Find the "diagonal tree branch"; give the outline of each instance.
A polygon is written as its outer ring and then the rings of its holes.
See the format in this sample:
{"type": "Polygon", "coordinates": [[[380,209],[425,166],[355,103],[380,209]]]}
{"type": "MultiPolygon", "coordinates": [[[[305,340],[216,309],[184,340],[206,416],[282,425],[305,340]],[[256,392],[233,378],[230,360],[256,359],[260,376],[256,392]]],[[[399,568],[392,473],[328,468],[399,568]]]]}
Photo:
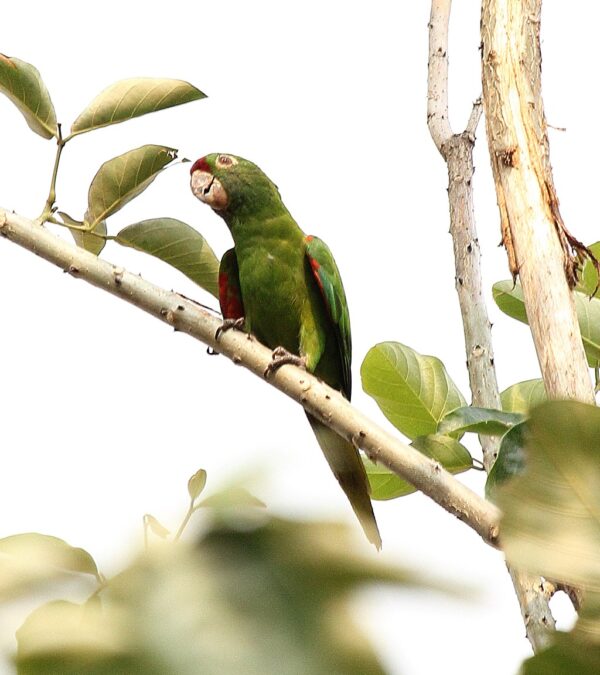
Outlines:
{"type": "MultiPolygon", "coordinates": [[[[0,209],[0,238],[5,238],[33,252],[72,275],[127,301],[180,331],[184,332],[217,350],[236,364],[242,365],[264,380],[264,372],[272,358],[272,353],[251,336],[234,330],[223,333],[217,342],[215,335],[221,323],[218,318],[177,293],[167,291],[68,242],[29,220],[0,209]]],[[[366,417],[337,392],[310,374],[293,366],[284,366],[271,376],[268,382],[296,401],[324,423],[361,448],[369,457],[391,469],[472,528],[489,544],[497,545],[499,510],[457,480],[437,463],[399,440],[366,417]]]]}
{"type": "MultiPolygon", "coordinates": [[[[495,369],[490,322],[483,294],[481,270],[481,256],[474,215],[472,177],[474,172],[473,155],[476,129],[480,119],[482,107],[480,98],[475,102],[465,130],[459,134],[453,133],[449,120],[448,105],[448,29],[452,0],[432,0],[429,30],[428,95],[427,123],[433,140],[448,167],[448,193],[450,216],[450,232],[453,242],[456,276],[456,286],[463,324],[468,373],[473,405],[499,409],[501,405],[495,369]]],[[[535,650],[547,645],[554,622],[548,603],[549,596],[541,579],[508,566],[526,628],[526,634],[535,650]]],[[[495,437],[480,436],[484,465],[487,472],[491,469],[498,454],[499,442],[495,437]]]]}

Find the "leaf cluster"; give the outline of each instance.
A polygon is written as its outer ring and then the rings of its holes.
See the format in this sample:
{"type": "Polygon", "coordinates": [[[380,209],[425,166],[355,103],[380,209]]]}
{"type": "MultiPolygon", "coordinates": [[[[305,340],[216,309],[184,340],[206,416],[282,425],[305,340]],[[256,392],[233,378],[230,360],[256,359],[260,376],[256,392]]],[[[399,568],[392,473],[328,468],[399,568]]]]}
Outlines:
{"type": "Polygon", "coordinates": [[[71,125],[70,134],[64,138],[50,95],[36,67],[19,59],[0,55],[0,90],[17,106],[31,129],[44,138],[57,140],[57,153],[48,198],[38,219],[38,223],[50,222],[69,227],[77,244],[95,255],[100,255],[108,238],[150,254],[173,266],[213,295],[217,295],[218,260],[204,238],[186,223],[172,218],[152,218],[125,227],[115,236],[108,236],[107,220],[140,194],[167,168],[173,165],[178,153],[177,149],[155,144],[147,144],[107,160],[100,166],[89,187],[87,211],[80,219],[56,208],[56,179],[64,146],[77,136],[155,112],[205,98],[205,94],[189,83],[181,80],[162,78],[131,78],[114,83],[103,91],[88,104],[71,125]]]}
{"type": "MultiPolygon", "coordinates": [[[[546,399],[541,380],[521,382],[508,388],[501,396],[504,410],[494,410],[467,406],[463,395],[448,374],[443,364],[438,358],[420,354],[413,349],[397,342],[385,342],[374,346],[367,354],[361,366],[362,388],[375,400],[386,417],[401,433],[411,440],[411,445],[452,473],[459,474],[475,467],[474,461],[468,450],[459,440],[466,433],[501,436],[502,440],[495,471],[491,472],[486,485],[488,492],[513,472],[515,451],[511,443],[511,430],[522,423],[529,408],[536,401],[546,399]]],[[[409,494],[416,490],[413,486],[388,469],[365,460],[372,491],[372,498],[380,500],[391,499],[409,494]]]]}

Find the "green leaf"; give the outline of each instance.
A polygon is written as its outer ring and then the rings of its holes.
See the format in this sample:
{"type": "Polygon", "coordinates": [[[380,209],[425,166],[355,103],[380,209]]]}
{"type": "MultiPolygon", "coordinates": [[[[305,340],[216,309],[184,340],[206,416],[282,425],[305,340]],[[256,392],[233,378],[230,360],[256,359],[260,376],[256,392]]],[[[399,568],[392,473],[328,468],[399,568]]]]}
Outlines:
{"type": "MultiPolygon", "coordinates": [[[[591,299],[582,293],[574,292],[575,307],[582,336],[582,339],[589,366],[593,367],[600,362],[600,299],[596,298],[591,299]]],[[[517,284],[513,286],[513,281],[502,281],[494,284],[493,289],[494,299],[501,310],[508,315],[522,322],[527,323],[525,308],[521,286],[517,284]]]]}
{"type": "Polygon", "coordinates": [[[116,239],[120,244],[132,247],[158,258],[177,269],[201,287],[218,298],[218,283],[219,261],[205,239],[195,230],[184,222],[171,218],[156,218],[142,221],[126,227],[117,234],[116,239]]]}
{"type": "Polygon", "coordinates": [[[42,561],[44,565],[62,571],[76,573],[88,574],[98,577],[99,573],[95,562],[91,555],[82,548],[73,547],[63,540],[56,537],[37,533],[22,533],[0,539],[0,554],[10,557],[27,565],[32,558],[38,562],[42,561]]]}
{"type": "Polygon", "coordinates": [[[71,128],[72,135],[79,134],[108,125],[115,124],[150,113],[204,98],[205,94],[189,83],[181,80],[158,78],[132,78],[116,82],[101,92],[85,109],[77,118],[71,128]]]}
{"type": "MultiPolygon", "coordinates": [[[[73,229],[69,229],[77,246],[81,247],[95,255],[99,255],[107,241],[102,237],[107,235],[107,228],[106,221],[102,220],[93,230],[98,236],[89,232],[73,229]]],[[[85,224],[81,221],[77,221],[64,212],[59,211],[58,213],[65,224],[73,226],[81,227],[85,224]]]]}
{"type": "MultiPolygon", "coordinates": [[[[596,298],[600,290],[598,287],[598,275],[594,264],[587,258],[586,258],[579,280],[575,288],[575,290],[580,292],[589,297],[593,294],[596,298]]],[[[597,259],[600,259],[600,242],[596,242],[588,247],[590,249],[597,259]]]]}
{"type": "Polygon", "coordinates": [[[386,417],[407,437],[413,439],[417,437],[435,433],[441,419],[449,412],[466,404],[463,396],[448,375],[442,362],[433,356],[422,355],[405,345],[395,342],[383,342],[370,349],[361,366],[362,385],[365,392],[373,397],[386,417]]]}
{"type": "Polygon", "coordinates": [[[200,469],[194,474],[190,478],[188,482],[188,492],[191,499],[193,501],[199,497],[203,490],[206,484],[207,477],[207,473],[204,469],[200,469]]]}
{"type": "Polygon", "coordinates": [[[0,54],[0,92],[4,93],[17,107],[23,115],[28,125],[34,132],[47,139],[58,136],[58,128],[55,110],[49,94],[36,68],[30,64],[23,61],[0,54]]]}
{"type": "Polygon", "coordinates": [[[115,213],[146,189],[163,169],[177,157],[177,150],[168,147],[156,145],[144,145],[107,161],[100,168],[91,183],[88,195],[88,225],[92,230],[103,220],[115,213]]]}
{"type": "Polygon", "coordinates": [[[527,468],[525,472],[511,480],[497,490],[497,503],[504,513],[502,524],[502,542],[507,559],[515,566],[547,578],[558,579],[574,586],[600,593],[600,408],[572,401],[562,402],[551,401],[534,408],[528,423],[526,447],[527,468]]]}
{"type": "Polygon", "coordinates": [[[533,379],[514,384],[506,389],[500,394],[502,409],[507,412],[528,414],[530,409],[535,406],[546,401],[547,397],[543,380],[539,379],[533,379]]]}
{"type": "Polygon", "coordinates": [[[509,429],[523,420],[522,414],[504,412],[499,410],[466,406],[455,410],[447,414],[440,422],[438,429],[439,433],[457,437],[467,432],[475,433],[483,435],[502,435],[509,429]]]}
{"type": "Polygon", "coordinates": [[[525,442],[526,422],[522,422],[512,427],[502,438],[497,458],[487,478],[485,489],[487,498],[493,500],[498,486],[504,483],[510,478],[523,473],[525,466],[525,453],[524,448],[525,442]]]}
{"type": "Polygon", "coordinates": [[[582,336],[582,339],[589,366],[593,367],[600,362],[600,299],[596,298],[591,299],[580,293],[574,292],[575,307],[582,336]]]}
{"type": "Polygon", "coordinates": [[[493,297],[499,309],[512,318],[527,324],[528,322],[521,286],[517,283],[510,280],[504,280],[494,284],[492,289],[493,297]]]}
{"type": "MultiPolygon", "coordinates": [[[[417,438],[410,444],[425,455],[437,461],[447,470],[454,474],[462,473],[472,468],[472,458],[467,449],[454,438],[437,434],[417,438]]],[[[371,497],[375,500],[387,500],[410,494],[417,491],[412,485],[387,468],[373,462],[367,458],[363,458],[371,488],[371,497]]]]}

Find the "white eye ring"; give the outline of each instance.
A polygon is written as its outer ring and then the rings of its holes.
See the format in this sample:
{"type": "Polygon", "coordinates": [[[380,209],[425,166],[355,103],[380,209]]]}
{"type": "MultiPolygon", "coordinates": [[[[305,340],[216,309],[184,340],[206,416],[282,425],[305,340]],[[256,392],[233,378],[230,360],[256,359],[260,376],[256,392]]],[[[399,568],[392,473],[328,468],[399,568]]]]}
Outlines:
{"type": "Polygon", "coordinates": [[[216,162],[217,167],[222,168],[227,168],[234,165],[238,163],[236,158],[229,155],[224,154],[218,156],[216,162]]]}

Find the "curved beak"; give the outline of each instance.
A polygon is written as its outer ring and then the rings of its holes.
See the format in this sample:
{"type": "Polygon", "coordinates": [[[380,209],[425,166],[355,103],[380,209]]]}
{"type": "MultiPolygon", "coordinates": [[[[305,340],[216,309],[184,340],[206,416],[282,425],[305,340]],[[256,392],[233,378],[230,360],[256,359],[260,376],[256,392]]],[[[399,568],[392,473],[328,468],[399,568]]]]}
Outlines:
{"type": "Polygon", "coordinates": [[[198,169],[192,172],[191,179],[191,188],[192,192],[198,199],[207,204],[215,210],[221,210],[226,208],[228,200],[227,194],[220,181],[209,172],[198,169]]]}

